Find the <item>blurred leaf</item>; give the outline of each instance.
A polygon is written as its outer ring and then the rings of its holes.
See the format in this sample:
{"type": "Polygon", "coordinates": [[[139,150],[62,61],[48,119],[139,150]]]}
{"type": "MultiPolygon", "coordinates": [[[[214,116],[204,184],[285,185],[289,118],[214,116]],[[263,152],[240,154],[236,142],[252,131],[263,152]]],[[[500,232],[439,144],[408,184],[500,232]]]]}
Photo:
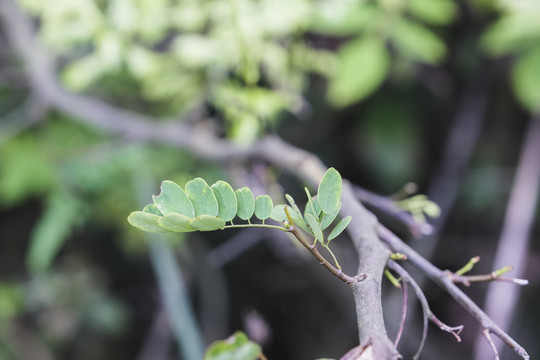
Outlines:
{"type": "Polygon", "coordinates": [[[408,8],[411,14],[415,15],[418,18],[428,23],[436,25],[447,25],[455,19],[458,9],[457,4],[450,0],[412,0],[408,2],[408,8]]]}
{"type": "Polygon", "coordinates": [[[330,35],[339,36],[354,35],[359,33],[363,30],[372,26],[378,19],[380,12],[376,7],[366,2],[355,2],[355,3],[339,1],[329,1],[323,3],[319,6],[318,11],[312,22],[310,29],[315,32],[330,35]]]}
{"type": "Polygon", "coordinates": [[[383,82],[387,76],[390,64],[390,57],[386,49],[383,41],[374,37],[363,37],[358,39],[350,41],[341,47],[338,52],[341,61],[336,74],[330,80],[328,94],[331,101],[337,106],[343,107],[349,105],[365,98],[377,89],[383,82]]]}
{"type": "Polygon", "coordinates": [[[304,217],[307,213],[311,213],[314,217],[314,218],[318,220],[321,212],[321,209],[318,203],[315,198],[310,194],[309,190],[306,186],[304,189],[306,193],[308,201],[307,202],[305,206],[304,213],[304,217]]]}
{"type": "Polygon", "coordinates": [[[159,216],[163,216],[163,215],[159,210],[157,206],[153,204],[148,204],[150,205],[145,206],[142,211],[148,213],[153,214],[159,216]]]}
{"type": "Polygon", "coordinates": [[[168,213],[158,219],[158,225],[162,228],[169,231],[178,232],[189,232],[197,230],[190,226],[190,218],[181,214],[177,213],[168,213]]]}
{"type": "Polygon", "coordinates": [[[249,340],[243,332],[238,331],[232,336],[225,340],[216,341],[209,346],[205,355],[204,360],[255,360],[259,358],[259,354],[261,354],[261,349],[259,345],[249,340]]]}
{"type": "Polygon", "coordinates": [[[128,222],[134,227],[140,230],[148,232],[159,233],[166,233],[170,231],[164,229],[159,225],[158,221],[162,217],[156,215],[140,211],[136,211],[131,213],[128,217],[128,222]]]}
{"type": "Polygon", "coordinates": [[[271,198],[267,195],[259,195],[255,200],[255,208],[254,212],[256,217],[261,220],[265,220],[269,218],[272,213],[273,207],[273,203],[271,198]]]}
{"type": "Polygon", "coordinates": [[[521,103],[530,111],[536,113],[540,110],[540,48],[536,47],[536,48],[520,56],[515,63],[512,73],[512,83],[516,94],[521,103]]]}
{"type": "Polygon", "coordinates": [[[249,220],[253,216],[255,204],[254,206],[254,197],[252,192],[248,187],[243,187],[243,188],[236,190],[235,194],[237,199],[238,205],[238,210],[237,215],[243,220],[249,220]]]}
{"type": "Polygon", "coordinates": [[[169,180],[162,181],[160,188],[162,190],[158,196],[152,196],[153,202],[162,214],[173,213],[179,213],[188,217],[194,217],[195,213],[194,206],[182,188],[175,183],[169,180]]]}
{"type": "Polygon", "coordinates": [[[189,220],[190,226],[197,230],[202,231],[212,231],[224,228],[225,224],[225,220],[209,215],[201,215],[189,220]]]}
{"type": "Polygon", "coordinates": [[[236,196],[234,191],[230,185],[226,182],[220,180],[211,186],[212,191],[213,191],[218,203],[218,217],[222,219],[227,222],[232,220],[236,216],[238,205],[236,196]]]}
{"type": "Polygon", "coordinates": [[[330,226],[337,216],[338,215],[341,208],[341,202],[340,202],[338,210],[335,213],[331,214],[324,213],[322,214],[321,223],[321,229],[324,230],[330,226]]]}
{"type": "Polygon", "coordinates": [[[12,205],[25,199],[31,196],[42,195],[54,188],[56,184],[56,170],[52,165],[50,160],[47,156],[47,152],[39,147],[40,144],[33,138],[29,136],[23,136],[12,140],[0,146],[0,202],[7,205],[12,205]]]}
{"type": "Polygon", "coordinates": [[[41,272],[47,270],[69,234],[75,225],[83,221],[84,214],[82,204],[74,196],[63,191],[58,191],[53,193],[49,196],[47,205],[43,214],[33,231],[27,258],[27,264],[33,272],[41,272]]]}
{"type": "Polygon", "coordinates": [[[351,216],[347,216],[341,220],[331,232],[329,235],[327,240],[330,241],[332,240],[341,234],[349,224],[352,218],[351,216]]]}
{"type": "Polygon", "coordinates": [[[342,180],[341,176],[337,170],[332,167],[327,170],[320,183],[318,189],[317,200],[321,208],[325,213],[330,214],[336,213],[340,207],[342,187],[342,180]]]}
{"type": "Polygon", "coordinates": [[[93,53],[72,62],[63,69],[62,75],[62,79],[64,83],[69,89],[79,91],[83,90],[94,84],[106,71],[110,71],[109,67],[104,65],[97,54],[93,53]]]}
{"type": "Polygon", "coordinates": [[[311,233],[315,236],[316,240],[323,241],[323,234],[319,224],[317,220],[311,213],[307,213],[305,217],[305,219],[311,229],[311,233]]]}
{"type": "MultiPolygon", "coordinates": [[[[299,208],[294,199],[289,194],[285,194],[285,197],[294,211],[296,212],[296,216],[301,216],[302,213],[299,208]]],[[[294,214],[292,213],[290,212],[290,214],[294,214]]]]}
{"type": "Polygon", "coordinates": [[[402,18],[396,25],[395,29],[392,34],[392,40],[399,52],[415,61],[431,64],[436,64],[442,60],[446,53],[446,46],[442,40],[432,31],[425,27],[402,18]]]}
{"type": "Polygon", "coordinates": [[[213,192],[206,182],[206,181],[201,178],[196,178],[187,182],[185,187],[185,191],[192,203],[195,211],[196,216],[202,215],[206,215],[217,216],[218,212],[218,203],[216,198],[213,192]]]}
{"type": "Polygon", "coordinates": [[[500,19],[490,26],[483,36],[482,41],[486,49],[491,53],[498,56],[507,53],[517,52],[530,49],[537,47],[540,40],[540,22],[537,21],[540,15],[540,3],[536,1],[504,1],[502,6],[500,19]]]}

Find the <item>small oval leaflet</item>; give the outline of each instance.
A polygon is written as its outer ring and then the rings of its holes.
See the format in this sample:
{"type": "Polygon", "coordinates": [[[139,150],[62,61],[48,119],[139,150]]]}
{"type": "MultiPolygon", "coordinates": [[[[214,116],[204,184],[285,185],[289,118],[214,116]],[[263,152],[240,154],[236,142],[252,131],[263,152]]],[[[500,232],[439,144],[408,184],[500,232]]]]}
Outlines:
{"type": "Polygon", "coordinates": [[[164,229],[159,226],[158,221],[161,217],[161,216],[140,211],[136,211],[131,213],[128,217],[128,222],[137,229],[142,230],[147,232],[158,233],[165,233],[170,231],[164,229]]]}
{"type": "Polygon", "coordinates": [[[189,219],[190,226],[196,230],[203,231],[212,231],[224,228],[225,224],[225,220],[209,215],[200,215],[194,218],[189,219]]]}
{"type": "Polygon", "coordinates": [[[312,231],[312,234],[315,236],[316,240],[323,241],[323,234],[319,224],[315,217],[310,213],[307,213],[305,217],[306,220],[312,231]]]}
{"type": "Polygon", "coordinates": [[[142,211],[146,213],[155,214],[153,215],[163,216],[163,215],[159,210],[155,204],[149,204],[145,206],[142,211]]]}
{"type": "Polygon", "coordinates": [[[329,168],[323,177],[319,185],[318,189],[317,200],[319,203],[320,207],[325,213],[330,214],[334,214],[339,210],[339,206],[341,201],[342,183],[342,179],[338,171],[333,168],[329,168]]]}
{"type": "Polygon", "coordinates": [[[255,200],[255,209],[254,211],[257,218],[264,221],[265,220],[269,218],[272,213],[273,207],[273,203],[271,198],[267,195],[259,195],[255,200]]]}
{"type": "Polygon", "coordinates": [[[236,215],[238,206],[237,205],[237,199],[234,191],[230,185],[226,182],[221,180],[212,185],[211,188],[217,200],[218,204],[218,217],[222,219],[227,222],[232,220],[236,215]]]}
{"type": "Polygon", "coordinates": [[[152,196],[154,203],[159,211],[163,214],[175,212],[191,217],[195,216],[194,208],[192,203],[182,188],[175,183],[169,180],[166,180],[161,183],[161,193],[157,196],[152,196]]]}
{"type": "Polygon", "coordinates": [[[187,183],[185,187],[186,192],[193,205],[195,212],[194,216],[205,215],[218,216],[218,203],[213,191],[211,189],[206,182],[206,181],[201,178],[195,178],[187,183]]]}
{"type": "Polygon", "coordinates": [[[351,220],[351,216],[347,216],[340,221],[328,236],[328,241],[330,241],[335,238],[343,232],[343,230],[347,227],[351,220]]]}
{"type": "Polygon", "coordinates": [[[196,230],[191,227],[189,222],[190,218],[178,213],[168,213],[158,219],[158,223],[160,227],[169,231],[176,232],[191,232],[196,230]]]}
{"type": "Polygon", "coordinates": [[[321,229],[324,230],[328,228],[330,226],[337,216],[341,208],[341,204],[340,202],[338,209],[334,214],[330,214],[324,213],[322,214],[321,225],[321,229]]]}
{"type": "Polygon", "coordinates": [[[253,216],[254,210],[254,197],[252,192],[248,187],[244,187],[235,191],[238,204],[238,209],[237,213],[238,217],[244,220],[249,220],[253,216]]]}

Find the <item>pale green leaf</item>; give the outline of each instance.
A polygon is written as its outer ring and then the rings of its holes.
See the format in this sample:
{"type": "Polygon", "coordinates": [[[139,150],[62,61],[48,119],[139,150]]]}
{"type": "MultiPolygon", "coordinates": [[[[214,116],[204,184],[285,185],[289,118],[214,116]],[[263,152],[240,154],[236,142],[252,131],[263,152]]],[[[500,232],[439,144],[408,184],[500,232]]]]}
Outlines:
{"type": "Polygon", "coordinates": [[[446,25],[452,22],[456,16],[458,8],[457,3],[451,0],[410,0],[408,3],[409,12],[425,22],[436,25],[446,25]]]}
{"type": "Polygon", "coordinates": [[[206,181],[201,178],[196,178],[191,180],[186,184],[185,189],[186,192],[193,205],[195,212],[195,216],[204,215],[210,215],[214,217],[218,215],[218,203],[213,191],[211,189],[206,182],[206,181]]]}
{"type": "Polygon", "coordinates": [[[305,188],[306,196],[307,194],[308,201],[306,204],[304,212],[304,217],[307,213],[311,213],[318,220],[321,213],[321,209],[319,204],[315,197],[312,196],[307,188],[305,188]]]}
{"type": "Polygon", "coordinates": [[[333,214],[339,211],[341,199],[342,185],[342,180],[341,176],[337,170],[332,167],[327,170],[320,183],[318,189],[317,200],[319,204],[321,209],[327,214],[333,214]]]}
{"type": "Polygon", "coordinates": [[[43,271],[48,268],[72,229],[83,217],[82,210],[82,206],[77,199],[70,194],[63,192],[54,192],[48,199],[44,214],[39,220],[31,235],[30,247],[27,257],[27,261],[29,266],[32,271],[43,271]]]}
{"type": "Polygon", "coordinates": [[[226,182],[220,180],[211,186],[212,191],[213,191],[218,203],[218,217],[226,221],[231,221],[236,216],[237,210],[237,199],[234,191],[230,185],[226,182]]]}
{"type": "Polygon", "coordinates": [[[330,80],[328,97],[337,106],[343,107],[351,104],[363,99],[375,91],[384,81],[388,73],[390,65],[390,57],[386,48],[384,41],[375,37],[368,37],[359,38],[348,42],[339,49],[338,53],[340,60],[337,73],[330,80]]]}
{"type": "Polygon", "coordinates": [[[271,198],[267,195],[259,195],[255,200],[255,208],[254,212],[256,217],[261,220],[265,220],[271,216],[273,208],[273,203],[271,198]]]}
{"type": "Polygon", "coordinates": [[[323,241],[323,234],[319,224],[317,220],[311,213],[307,213],[305,219],[307,222],[312,231],[310,232],[315,236],[316,240],[323,241]]]}
{"type": "Polygon", "coordinates": [[[351,216],[347,216],[341,220],[331,232],[328,237],[328,241],[330,241],[340,235],[345,229],[349,224],[351,220],[351,216]]]}
{"type": "Polygon", "coordinates": [[[128,217],[128,222],[137,229],[142,230],[147,232],[160,233],[165,233],[170,231],[164,229],[159,226],[158,220],[162,217],[157,215],[156,215],[145,212],[140,211],[136,211],[131,213],[128,217]]]}
{"type": "Polygon", "coordinates": [[[174,212],[179,213],[188,217],[195,217],[194,206],[182,188],[175,183],[169,180],[166,180],[161,183],[161,193],[157,196],[152,196],[153,201],[159,211],[163,214],[174,212]]]}
{"type": "Polygon", "coordinates": [[[225,224],[224,220],[214,216],[208,215],[200,215],[194,218],[188,220],[191,227],[197,230],[202,231],[212,231],[224,228],[225,224]]]}
{"type": "Polygon", "coordinates": [[[205,353],[204,360],[254,360],[258,359],[261,353],[261,349],[259,345],[249,340],[245,334],[239,331],[232,336],[225,340],[216,341],[209,346],[207,352],[205,353]]]}
{"type": "Polygon", "coordinates": [[[395,31],[393,31],[392,40],[398,51],[405,56],[415,61],[431,64],[437,64],[443,59],[446,53],[446,46],[442,40],[437,35],[427,28],[418,24],[402,18],[396,25],[395,31]]]}
{"type": "Polygon", "coordinates": [[[188,232],[195,231],[195,229],[191,227],[190,222],[190,218],[186,216],[179,213],[169,213],[158,219],[158,224],[160,227],[169,231],[178,232],[188,232]]]}
{"type": "Polygon", "coordinates": [[[335,213],[331,214],[328,214],[323,212],[322,214],[320,224],[321,222],[321,229],[324,230],[330,226],[337,216],[341,207],[341,203],[340,201],[338,209],[335,213]]]}
{"type": "Polygon", "coordinates": [[[289,203],[291,207],[295,210],[299,217],[301,213],[301,212],[294,199],[289,194],[285,194],[285,197],[289,203]]]}
{"type": "Polygon", "coordinates": [[[252,192],[248,187],[244,187],[235,191],[238,204],[238,210],[237,214],[240,219],[246,220],[250,219],[253,215],[255,206],[254,201],[254,197],[252,192]]]}
{"type": "Polygon", "coordinates": [[[518,58],[514,66],[512,73],[512,83],[516,94],[521,103],[530,111],[536,113],[540,110],[540,48],[537,47],[518,58]]]}
{"type": "Polygon", "coordinates": [[[62,79],[69,89],[78,91],[86,89],[98,80],[108,69],[104,67],[96,53],[91,53],[91,54],[71,62],[64,69],[62,73],[62,79]]]}
{"type": "Polygon", "coordinates": [[[144,207],[142,211],[148,213],[160,216],[164,216],[163,215],[159,210],[158,207],[154,204],[149,204],[144,207]]]}
{"type": "Polygon", "coordinates": [[[304,219],[302,218],[301,213],[287,205],[283,204],[275,205],[270,218],[281,223],[284,221],[289,221],[286,215],[284,208],[286,206],[292,221],[293,221],[293,225],[297,225],[304,230],[309,233],[311,233],[311,231],[305,223],[304,219]]]}

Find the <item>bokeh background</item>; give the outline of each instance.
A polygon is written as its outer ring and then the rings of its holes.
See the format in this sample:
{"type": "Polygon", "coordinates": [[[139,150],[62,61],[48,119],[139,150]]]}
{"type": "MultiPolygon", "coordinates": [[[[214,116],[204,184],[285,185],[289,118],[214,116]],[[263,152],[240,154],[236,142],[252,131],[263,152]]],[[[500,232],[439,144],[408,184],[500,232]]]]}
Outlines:
{"type": "MultiPolygon", "coordinates": [[[[412,182],[443,209],[440,218],[426,220],[432,224],[432,235],[416,236],[386,212],[367,202],[379,218],[439,267],[456,271],[475,255],[482,258],[472,271],[481,275],[505,264],[517,267],[507,275],[529,279],[530,285],[499,284],[502,295],[483,282],[464,289],[482,307],[490,293],[491,310],[534,359],[540,355],[539,271],[540,265],[538,200],[540,149],[540,4],[533,0],[381,0],[377,1],[239,0],[0,0],[0,40],[0,359],[197,359],[208,344],[241,329],[261,345],[269,359],[293,360],[339,357],[357,344],[357,333],[351,293],[289,239],[270,231],[247,230],[155,237],[129,227],[126,215],[150,202],[164,178],[182,184],[199,175],[211,183],[220,179],[278,197],[286,191],[301,200],[303,184],[293,175],[253,158],[218,162],[168,140],[147,141],[138,131],[139,116],[158,125],[179,123],[246,148],[266,134],[276,134],[292,144],[312,152],[361,188],[388,197],[402,195],[404,186],[412,182]],[[102,103],[131,111],[125,123],[101,108],[102,103]],[[504,301],[515,296],[518,301],[505,311],[504,301]],[[80,107],[88,99],[96,106],[80,107]]],[[[425,280],[422,285],[435,314],[450,325],[465,324],[461,342],[431,326],[423,359],[489,359],[476,345],[480,325],[436,286],[425,280]]],[[[400,351],[409,359],[420,343],[421,316],[412,299],[400,351]]],[[[394,338],[401,313],[401,293],[385,282],[383,292],[389,335],[394,338]]],[[[345,234],[332,245],[349,273],[355,270],[354,251],[345,234]]],[[[503,359],[519,358],[503,346],[503,359]]]]}

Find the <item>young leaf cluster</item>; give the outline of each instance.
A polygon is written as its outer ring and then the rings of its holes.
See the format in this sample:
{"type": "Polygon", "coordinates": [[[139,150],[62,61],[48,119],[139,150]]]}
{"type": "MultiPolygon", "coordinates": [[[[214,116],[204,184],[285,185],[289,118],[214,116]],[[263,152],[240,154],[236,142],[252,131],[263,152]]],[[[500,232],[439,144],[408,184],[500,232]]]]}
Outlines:
{"type": "MultiPolygon", "coordinates": [[[[298,226],[310,234],[323,245],[327,245],[332,240],[338,236],[347,227],[351,220],[350,216],[343,218],[334,228],[325,240],[323,232],[334,222],[341,208],[342,179],[338,171],[331,167],[325,174],[318,188],[318,195],[312,196],[307,188],[305,188],[308,200],[303,213],[300,209],[292,197],[287,194],[286,198],[289,204],[287,211],[294,225],[298,226]]],[[[286,205],[277,205],[271,218],[280,221],[289,221],[285,209],[286,205]]]]}
{"type": "Polygon", "coordinates": [[[332,256],[338,268],[339,266],[334,255],[328,247],[330,241],[342,233],[351,221],[351,215],[340,220],[330,233],[326,239],[323,232],[334,222],[341,208],[342,179],[338,171],[333,168],[329,168],[325,174],[318,187],[318,192],[316,196],[312,196],[307,188],[305,188],[308,200],[303,213],[290,195],[285,195],[290,206],[282,205],[277,205],[271,218],[280,221],[292,221],[293,225],[298,226],[310,234],[315,238],[315,242],[319,241],[323,247],[325,247],[332,256]]]}
{"type": "Polygon", "coordinates": [[[265,221],[271,216],[273,208],[272,199],[267,195],[261,195],[255,198],[251,190],[246,187],[235,190],[226,182],[221,180],[210,186],[201,178],[196,178],[186,183],[184,190],[177,184],[169,180],[162,181],[160,195],[153,196],[153,204],[149,204],[141,211],[132,212],[128,218],[128,222],[134,227],[144,231],[157,233],[176,232],[209,231],[233,227],[257,226],[276,227],[272,225],[266,225],[265,221]],[[248,224],[234,225],[233,220],[237,217],[248,222],[248,224]],[[262,224],[250,224],[253,216],[262,221],[262,224]]]}

